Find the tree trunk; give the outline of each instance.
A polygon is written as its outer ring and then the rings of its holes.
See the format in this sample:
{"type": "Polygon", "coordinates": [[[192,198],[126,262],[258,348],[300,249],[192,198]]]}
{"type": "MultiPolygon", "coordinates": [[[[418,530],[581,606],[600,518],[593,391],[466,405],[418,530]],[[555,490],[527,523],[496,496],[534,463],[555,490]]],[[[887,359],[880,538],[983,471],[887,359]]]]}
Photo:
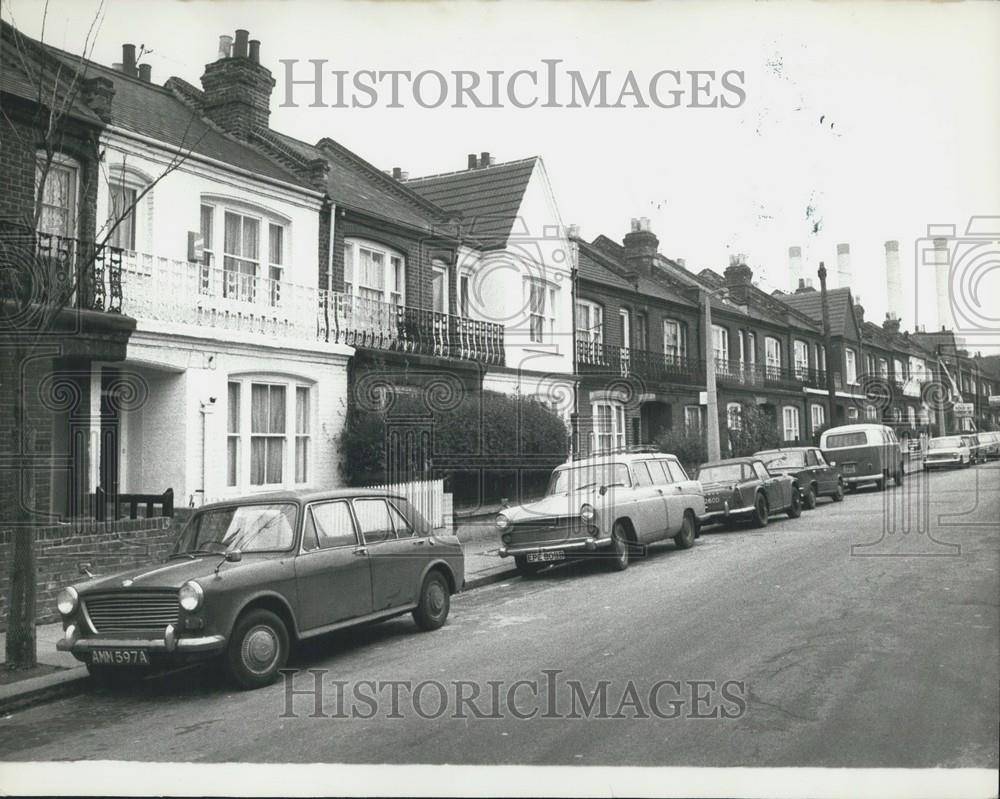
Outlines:
{"type": "Polygon", "coordinates": [[[25,372],[27,353],[19,346],[13,350],[13,368],[10,373],[15,383],[11,444],[15,457],[22,458],[22,467],[13,475],[8,507],[13,509],[10,549],[10,588],[6,640],[6,668],[27,669],[37,665],[36,638],[36,564],[32,513],[35,506],[35,476],[30,457],[36,447],[26,411],[27,380],[25,372]]]}

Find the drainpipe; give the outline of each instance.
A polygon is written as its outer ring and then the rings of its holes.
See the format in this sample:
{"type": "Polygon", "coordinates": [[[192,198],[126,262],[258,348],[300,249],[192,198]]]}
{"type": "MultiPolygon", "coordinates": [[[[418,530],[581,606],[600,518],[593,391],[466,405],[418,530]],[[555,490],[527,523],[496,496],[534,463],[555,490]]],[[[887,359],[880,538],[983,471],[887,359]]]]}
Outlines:
{"type": "Polygon", "coordinates": [[[202,487],[194,492],[200,495],[199,507],[205,504],[207,463],[209,458],[209,453],[207,433],[207,420],[208,416],[214,413],[216,398],[211,396],[208,401],[200,403],[201,421],[202,451],[201,478],[200,482],[202,487]]]}
{"type": "Polygon", "coordinates": [[[574,378],[573,408],[571,413],[570,436],[570,457],[571,461],[580,451],[579,440],[579,420],[578,413],[581,382],[579,378],[578,359],[578,350],[576,338],[577,323],[576,304],[579,291],[578,284],[578,269],[574,266],[571,271],[571,283],[572,289],[571,308],[572,366],[574,378]]]}

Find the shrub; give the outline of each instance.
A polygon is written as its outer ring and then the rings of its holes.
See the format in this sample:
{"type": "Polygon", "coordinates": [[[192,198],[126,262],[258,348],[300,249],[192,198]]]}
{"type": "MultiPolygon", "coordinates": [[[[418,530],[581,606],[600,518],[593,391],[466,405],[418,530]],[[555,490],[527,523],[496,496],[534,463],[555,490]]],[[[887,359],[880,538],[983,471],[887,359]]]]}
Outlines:
{"type": "Polygon", "coordinates": [[[388,410],[371,410],[354,407],[350,410],[340,439],[341,473],[346,484],[355,485],[444,477],[457,505],[488,503],[507,497],[515,501],[542,493],[553,468],[565,460],[567,452],[567,430],[561,418],[535,399],[489,391],[467,392],[452,408],[434,409],[433,403],[426,403],[420,391],[400,392],[388,410]],[[405,442],[387,457],[386,450],[387,433],[395,430],[405,442]]]}
{"type": "Polygon", "coordinates": [[[707,448],[705,432],[683,428],[676,430],[667,430],[657,438],[655,443],[660,449],[677,457],[688,472],[692,473],[699,466],[707,461],[707,448]]]}
{"type": "Polygon", "coordinates": [[[744,405],[742,409],[740,429],[728,429],[731,456],[736,457],[748,456],[758,451],[782,446],[781,433],[776,422],[772,417],[759,407],[754,405],[744,405]]]}

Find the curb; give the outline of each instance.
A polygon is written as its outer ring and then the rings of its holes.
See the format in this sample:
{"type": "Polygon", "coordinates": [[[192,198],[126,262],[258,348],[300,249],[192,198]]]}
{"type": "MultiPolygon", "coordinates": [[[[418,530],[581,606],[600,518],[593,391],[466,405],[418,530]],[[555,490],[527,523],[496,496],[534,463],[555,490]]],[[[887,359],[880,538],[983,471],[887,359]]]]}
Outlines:
{"type": "Polygon", "coordinates": [[[66,698],[82,693],[89,684],[89,674],[84,667],[80,666],[25,680],[16,682],[0,687],[0,715],[5,715],[15,711],[22,710],[34,705],[57,699],[66,698]]]}
{"type": "Polygon", "coordinates": [[[517,576],[517,572],[515,568],[510,568],[466,580],[463,587],[463,592],[504,581],[517,576]]]}

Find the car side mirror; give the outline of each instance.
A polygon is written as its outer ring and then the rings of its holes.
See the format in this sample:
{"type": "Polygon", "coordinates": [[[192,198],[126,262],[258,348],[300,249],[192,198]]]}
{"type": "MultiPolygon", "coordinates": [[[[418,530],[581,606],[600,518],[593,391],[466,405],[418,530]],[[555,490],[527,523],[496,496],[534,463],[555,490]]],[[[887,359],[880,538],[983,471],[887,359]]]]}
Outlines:
{"type": "Polygon", "coordinates": [[[91,570],[92,563],[88,562],[80,562],[78,565],[78,572],[81,576],[85,576],[91,578],[94,576],[91,570]]]}
{"type": "Polygon", "coordinates": [[[242,561],[242,551],[238,550],[230,550],[225,553],[225,561],[235,563],[242,561]]]}

